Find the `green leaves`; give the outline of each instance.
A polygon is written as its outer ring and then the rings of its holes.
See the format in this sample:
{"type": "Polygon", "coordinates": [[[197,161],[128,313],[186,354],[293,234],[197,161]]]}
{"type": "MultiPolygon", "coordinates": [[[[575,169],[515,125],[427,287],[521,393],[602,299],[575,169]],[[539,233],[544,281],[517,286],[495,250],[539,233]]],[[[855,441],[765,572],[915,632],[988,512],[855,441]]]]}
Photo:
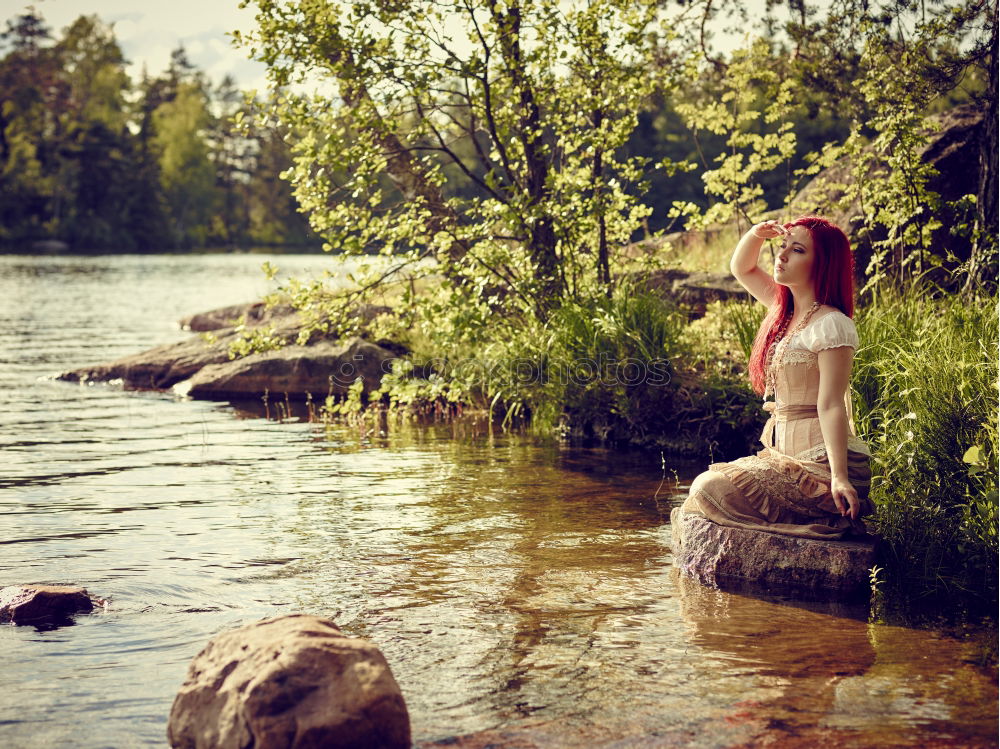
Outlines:
{"type": "MultiPolygon", "coordinates": [[[[417,0],[389,3],[340,3],[333,0],[312,0],[297,4],[257,2],[259,31],[243,42],[256,48],[276,88],[308,79],[334,95],[321,97],[286,91],[271,111],[296,135],[294,167],[287,172],[299,201],[330,248],[349,253],[376,252],[400,258],[408,265],[433,257],[441,274],[456,284],[482,289],[509,314],[545,317],[561,298],[588,294],[595,284],[610,284],[609,249],[627,244],[650,211],[639,200],[649,163],[621,153],[654,86],[658,18],[655,4],[605,0],[563,9],[556,0],[495,3],[417,0]]],[[[377,278],[357,279],[362,288],[377,278]]]]}
{"type": "Polygon", "coordinates": [[[878,508],[877,527],[892,552],[892,580],[917,591],[938,592],[970,586],[986,597],[995,596],[997,581],[997,424],[996,300],[982,297],[966,300],[954,297],[935,298],[926,290],[904,293],[883,288],[877,304],[864,307],[857,325],[862,338],[855,360],[853,377],[855,416],[860,435],[874,450],[872,496],[878,508]]]}
{"type": "Polygon", "coordinates": [[[726,68],[718,90],[706,90],[699,98],[677,104],[677,109],[693,131],[706,130],[717,135],[725,135],[728,150],[716,158],[717,167],[705,170],[702,174],[706,194],[716,201],[702,216],[693,215],[689,204],[675,205],[675,215],[689,215],[688,227],[703,226],[724,222],[737,215],[746,218],[765,209],[760,200],[764,194],[761,177],[790,162],[796,151],[797,138],[788,119],[793,105],[794,80],[781,77],[778,65],[766,40],[757,39],[744,49],[734,52],[732,61],[726,68]],[[767,129],[777,122],[777,128],[767,129]]]}

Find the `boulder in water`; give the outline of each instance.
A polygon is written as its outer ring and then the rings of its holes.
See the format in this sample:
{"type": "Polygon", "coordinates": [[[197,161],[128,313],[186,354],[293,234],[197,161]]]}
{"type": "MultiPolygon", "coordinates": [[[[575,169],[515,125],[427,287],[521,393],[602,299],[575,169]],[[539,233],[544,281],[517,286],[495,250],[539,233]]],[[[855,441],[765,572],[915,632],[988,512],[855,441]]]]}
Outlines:
{"type": "Polygon", "coordinates": [[[190,663],[187,677],[173,703],[168,726],[168,739],[171,747],[189,749],[278,749],[332,748],[341,749],[409,749],[411,744],[408,714],[402,694],[381,652],[368,641],[345,636],[332,621],[309,615],[289,615],[252,624],[218,634],[190,663]]]}
{"type": "Polygon", "coordinates": [[[176,392],[194,397],[211,399],[256,397],[263,393],[301,398],[310,395],[321,400],[328,395],[343,396],[356,379],[361,378],[366,393],[378,388],[383,374],[390,370],[390,361],[397,357],[392,351],[355,336],[340,343],[323,342],[308,346],[288,346],[277,350],[253,354],[243,358],[205,366],[188,380],[180,383],[174,388],[176,392]]]}
{"type": "Polygon", "coordinates": [[[67,623],[73,614],[91,612],[94,607],[93,602],[85,588],[73,586],[47,585],[22,585],[0,588],[0,622],[11,622],[15,624],[67,623]]]}
{"type": "Polygon", "coordinates": [[[682,512],[679,507],[671,511],[671,533],[675,566],[705,583],[725,588],[749,584],[770,590],[805,590],[837,596],[851,596],[867,592],[869,584],[869,571],[875,563],[876,541],[870,537],[859,540],[822,541],[719,525],[698,514],[682,512]]]}

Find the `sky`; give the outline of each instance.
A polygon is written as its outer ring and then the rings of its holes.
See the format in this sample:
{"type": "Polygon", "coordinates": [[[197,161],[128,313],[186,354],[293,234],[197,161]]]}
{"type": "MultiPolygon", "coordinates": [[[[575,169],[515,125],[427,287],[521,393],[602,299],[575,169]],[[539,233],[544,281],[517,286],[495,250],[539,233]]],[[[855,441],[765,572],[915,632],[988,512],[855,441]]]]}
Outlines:
{"type": "Polygon", "coordinates": [[[247,31],[254,28],[254,8],[240,9],[237,0],[31,0],[0,0],[0,23],[4,29],[8,20],[22,12],[32,4],[57,36],[80,15],[96,13],[104,23],[113,23],[116,37],[130,66],[128,71],[134,80],[140,76],[144,64],[151,75],[159,74],[167,68],[171,52],[182,42],[192,63],[207,74],[210,80],[217,83],[227,74],[232,75],[239,87],[245,89],[266,89],[264,66],[248,59],[244,50],[232,47],[227,32],[237,29],[247,31]]]}
{"type": "MultiPolygon", "coordinates": [[[[227,32],[238,29],[245,32],[254,29],[254,7],[240,9],[238,0],[0,0],[0,28],[6,28],[6,21],[33,5],[57,36],[80,15],[96,13],[104,23],[113,23],[116,37],[130,65],[128,72],[136,80],[140,77],[144,64],[151,75],[162,73],[167,67],[171,51],[183,43],[190,61],[216,84],[227,74],[231,75],[239,88],[265,90],[267,86],[264,66],[247,58],[245,50],[233,47],[227,32]]],[[[764,0],[751,0],[743,4],[752,12],[757,7],[763,8],[764,0]]]]}

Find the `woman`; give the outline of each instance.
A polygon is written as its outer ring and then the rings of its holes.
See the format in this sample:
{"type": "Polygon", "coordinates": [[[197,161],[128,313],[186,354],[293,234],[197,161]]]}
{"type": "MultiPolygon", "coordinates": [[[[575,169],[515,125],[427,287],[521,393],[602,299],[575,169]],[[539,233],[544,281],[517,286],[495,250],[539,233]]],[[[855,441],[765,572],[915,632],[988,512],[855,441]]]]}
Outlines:
{"type": "Polygon", "coordinates": [[[765,399],[764,407],[771,415],[760,438],[765,448],[755,455],[712,465],[693,482],[682,511],[702,514],[718,524],[810,538],[837,539],[849,532],[865,533],[860,518],[873,510],[868,497],[870,451],[853,432],[848,384],[854,350],[859,345],[853,317],[853,258],[847,237],[836,225],[823,218],[806,216],[784,226],[772,220],[753,226],[739,241],[730,264],[732,273],[755,298],[770,309],[755,338],[749,369],[751,384],[765,399]],[[781,237],[772,279],[756,265],[763,241],[781,237]]]}

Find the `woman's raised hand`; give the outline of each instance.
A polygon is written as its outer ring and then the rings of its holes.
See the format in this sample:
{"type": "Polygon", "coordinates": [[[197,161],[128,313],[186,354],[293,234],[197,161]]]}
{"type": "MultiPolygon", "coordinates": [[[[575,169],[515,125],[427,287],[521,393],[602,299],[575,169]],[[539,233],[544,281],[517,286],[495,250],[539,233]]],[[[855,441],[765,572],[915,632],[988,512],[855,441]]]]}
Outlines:
{"type": "Polygon", "coordinates": [[[770,220],[755,225],[751,227],[750,232],[759,239],[770,239],[787,234],[787,229],[780,223],[776,220],[770,220]]]}

